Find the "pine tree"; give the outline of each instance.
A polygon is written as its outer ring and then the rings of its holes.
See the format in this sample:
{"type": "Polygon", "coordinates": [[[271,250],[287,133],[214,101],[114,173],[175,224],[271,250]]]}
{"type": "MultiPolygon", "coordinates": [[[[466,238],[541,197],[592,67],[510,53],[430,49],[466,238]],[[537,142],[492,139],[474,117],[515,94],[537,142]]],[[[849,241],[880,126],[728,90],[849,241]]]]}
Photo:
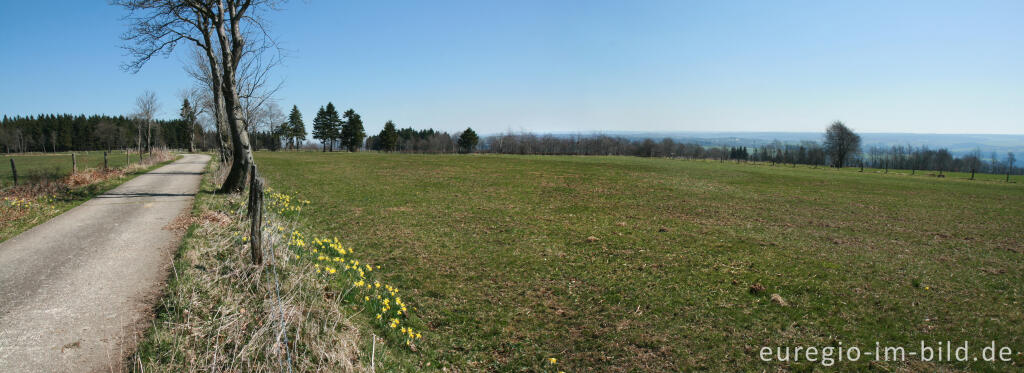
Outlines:
{"type": "Polygon", "coordinates": [[[395,151],[397,146],[398,135],[395,126],[393,122],[388,120],[379,135],[380,149],[386,151],[395,151]]]}
{"type": "Polygon", "coordinates": [[[338,113],[333,103],[329,102],[325,110],[325,115],[327,134],[330,141],[330,150],[333,151],[335,140],[339,140],[341,136],[341,129],[344,122],[340,118],[338,113]]]}
{"type": "Polygon", "coordinates": [[[302,139],[304,140],[307,134],[302,118],[301,114],[294,104],[293,108],[289,116],[288,128],[288,137],[290,140],[290,144],[293,149],[297,148],[296,140],[302,139]]]}
{"type": "Polygon", "coordinates": [[[345,121],[341,131],[341,139],[342,145],[346,146],[350,152],[356,152],[362,144],[365,137],[365,134],[360,115],[355,113],[353,109],[349,109],[344,114],[345,121]]]}
{"type": "Polygon", "coordinates": [[[333,141],[330,132],[330,125],[325,108],[321,105],[313,121],[313,132],[312,134],[313,138],[321,141],[323,146],[322,151],[326,153],[328,142],[333,141]]]}
{"type": "Polygon", "coordinates": [[[470,153],[474,151],[479,139],[478,135],[471,128],[467,128],[461,135],[458,140],[458,145],[460,149],[460,152],[466,153],[470,153]]]}
{"type": "Polygon", "coordinates": [[[186,133],[189,138],[188,143],[190,152],[195,152],[194,140],[195,138],[195,130],[197,119],[197,110],[192,106],[187,98],[185,98],[181,107],[180,116],[187,129],[186,133]]]}

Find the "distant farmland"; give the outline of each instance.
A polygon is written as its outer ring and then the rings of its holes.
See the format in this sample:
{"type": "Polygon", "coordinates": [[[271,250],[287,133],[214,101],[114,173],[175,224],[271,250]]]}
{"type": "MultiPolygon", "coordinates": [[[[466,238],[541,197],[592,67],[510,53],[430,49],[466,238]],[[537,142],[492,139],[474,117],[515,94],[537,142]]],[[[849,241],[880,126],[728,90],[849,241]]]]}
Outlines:
{"type": "MultiPolygon", "coordinates": [[[[944,178],[869,170],[817,168],[620,157],[377,154],[373,153],[260,153],[256,155],[261,171],[275,188],[312,201],[299,218],[305,229],[321,236],[335,236],[373,263],[383,265],[379,275],[398,286],[430,330],[420,344],[424,358],[463,370],[542,370],[548,357],[558,358],[558,369],[568,371],[764,370],[813,368],[819,365],[804,363],[762,363],[756,356],[763,346],[857,346],[873,350],[875,343],[916,348],[921,341],[967,341],[979,347],[993,340],[1021,352],[1024,341],[1024,183],[1005,183],[994,174],[972,182],[957,173],[944,178]]],[[[860,361],[843,369],[893,368],[933,371],[947,364],[860,361]]],[[[956,363],[951,367],[1001,370],[1015,368],[1009,363],[956,363]]],[[[1014,353],[1016,368],[1024,364],[1024,356],[1014,353]]]]}

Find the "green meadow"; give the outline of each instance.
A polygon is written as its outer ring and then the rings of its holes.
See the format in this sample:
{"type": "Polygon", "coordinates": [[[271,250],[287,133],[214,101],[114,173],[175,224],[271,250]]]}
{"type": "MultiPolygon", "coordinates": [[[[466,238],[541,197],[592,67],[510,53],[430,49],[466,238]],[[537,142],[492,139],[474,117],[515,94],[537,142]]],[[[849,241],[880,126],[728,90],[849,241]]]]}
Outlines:
{"type": "Polygon", "coordinates": [[[312,201],[297,218],[307,236],[336,237],[370,263],[382,265],[376,275],[397,286],[425,327],[417,352],[409,355],[410,364],[466,371],[576,371],[823,370],[819,362],[761,362],[758,353],[764,346],[854,346],[873,351],[875,343],[917,349],[921,342],[968,341],[972,347],[996,343],[1013,348],[1013,362],[874,362],[869,359],[832,366],[841,370],[921,370],[956,369],[1016,371],[1024,364],[1024,184],[1005,182],[1003,176],[951,174],[941,178],[925,172],[814,168],[800,166],[618,157],[259,152],[256,156],[261,172],[273,188],[312,201]]]}
{"type": "MultiPolygon", "coordinates": [[[[52,181],[70,174],[73,166],[71,153],[26,153],[28,154],[5,155],[0,158],[0,187],[6,187],[12,185],[13,181],[10,160],[13,159],[18,173],[19,183],[31,183],[43,180],[48,180],[52,181]]],[[[84,152],[75,152],[78,169],[103,168],[103,151],[86,151],[84,152]]],[[[124,167],[128,161],[123,151],[113,151],[108,154],[108,167],[113,168],[124,167]]],[[[131,153],[131,160],[134,164],[139,162],[139,157],[137,153],[131,153]]]]}

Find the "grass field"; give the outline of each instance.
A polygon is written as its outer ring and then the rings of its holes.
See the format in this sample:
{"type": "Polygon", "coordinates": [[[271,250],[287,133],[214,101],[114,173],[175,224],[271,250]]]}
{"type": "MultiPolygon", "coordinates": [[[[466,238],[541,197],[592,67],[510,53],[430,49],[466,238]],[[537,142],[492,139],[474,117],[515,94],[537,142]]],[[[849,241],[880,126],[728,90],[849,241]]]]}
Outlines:
{"type": "MultiPolygon", "coordinates": [[[[10,159],[14,159],[18,172],[20,183],[28,183],[41,179],[53,180],[70,174],[72,170],[72,162],[71,153],[33,153],[29,154],[5,155],[0,158],[0,188],[12,185],[13,181],[10,165],[10,159]]],[[[90,151],[88,152],[75,152],[79,170],[90,168],[101,168],[103,164],[103,151],[90,151]]],[[[112,151],[108,156],[108,167],[113,168],[123,167],[127,162],[124,151],[112,151]]],[[[139,162],[139,155],[132,152],[131,157],[133,163],[139,162]]]]}
{"type": "Polygon", "coordinates": [[[258,166],[274,188],[313,201],[298,219],[305,229],[322,236],[337,236],[369,261],[383,266],[377,275],[399,286],[427,329],[417,358],[461,370],[538,371],[810,370],[821,366],[810,363],[763,363],[757,357],[762,346],[858,346],[866,350],[881,344],[917,348],[921,341],[969,341],[972,347],[994,342],[1014,348],[1013,363],[922,363],[862,362],[838,365],[844,371],[871,368],[933,371],[942,367],[1014,372],[1024,361],[1024,254],[1024,185],[1016,183],[900,175],[864,171],[623,157],[273,153],[257,153],[258,166]],[[787,305],[770,300],[777,293],[787,305]],[[765,291],[750,291],[758,283],[765,291]]]}

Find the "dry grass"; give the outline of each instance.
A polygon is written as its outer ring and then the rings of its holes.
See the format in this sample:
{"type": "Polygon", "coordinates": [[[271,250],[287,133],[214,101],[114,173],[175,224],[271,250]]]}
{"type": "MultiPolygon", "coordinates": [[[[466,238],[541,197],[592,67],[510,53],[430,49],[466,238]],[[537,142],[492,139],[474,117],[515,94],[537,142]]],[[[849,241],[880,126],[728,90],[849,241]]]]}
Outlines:
{"type": "Polygon", "coordinates": [[[176,258],[167,293],[157,309],[157,320],[128,363],[129,369],[135,371],[193,372],[197,371],[232,372],[287,371],[288,364],[295,372],[342,371],[362,371],[357,344],[361,334],[348,322],[354,311],[332,298],[331,292],[309,262],[291,260],[286,241],[274,231],[286,224],[273,214],[265,213],[264,248],[265,265],[251,265],[246,235],[248,230],[244,209],[245,195],[213,195],[215,181],[223,178],[223,172],[214,172],[204,182],[203,190],[197,198],[191,219],[192,225],[176,258]]]}

